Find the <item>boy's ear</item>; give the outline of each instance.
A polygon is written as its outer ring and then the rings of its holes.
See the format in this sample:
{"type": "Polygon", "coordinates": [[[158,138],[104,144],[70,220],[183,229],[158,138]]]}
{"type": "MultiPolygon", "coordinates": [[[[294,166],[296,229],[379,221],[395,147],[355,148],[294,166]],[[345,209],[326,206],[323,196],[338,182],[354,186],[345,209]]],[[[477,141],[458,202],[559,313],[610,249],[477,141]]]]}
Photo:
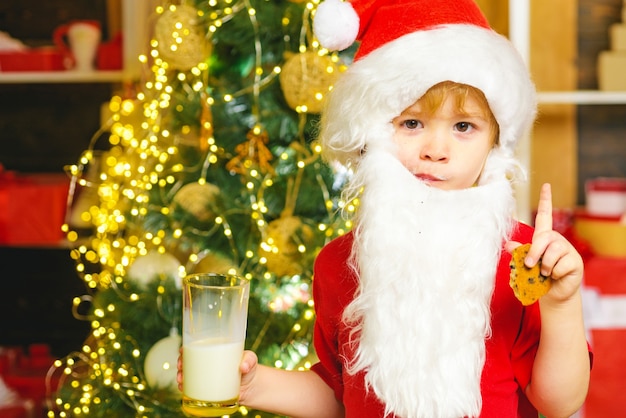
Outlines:
{"type": "Polygon", "coordinates": [[[495,130],[493,137],[493,146],[494,148],[497,147],[501,145],[500,140],[500,131],[499,126],[496,122],[494,128],[494,132],[495,130]]]}

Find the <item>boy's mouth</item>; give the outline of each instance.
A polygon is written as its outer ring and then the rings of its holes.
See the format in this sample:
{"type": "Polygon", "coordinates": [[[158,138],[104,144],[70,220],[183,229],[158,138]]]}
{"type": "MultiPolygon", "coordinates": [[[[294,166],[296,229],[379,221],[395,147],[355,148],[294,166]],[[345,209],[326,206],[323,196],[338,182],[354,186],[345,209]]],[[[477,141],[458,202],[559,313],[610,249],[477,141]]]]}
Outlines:
{"type": "Polygon", "coordinates": [[[443,181],[446,179],[442,177],[429,174],[421,173],[416,173],[415,176],[418,180],[428,183],[433,183],[443,181]]]}

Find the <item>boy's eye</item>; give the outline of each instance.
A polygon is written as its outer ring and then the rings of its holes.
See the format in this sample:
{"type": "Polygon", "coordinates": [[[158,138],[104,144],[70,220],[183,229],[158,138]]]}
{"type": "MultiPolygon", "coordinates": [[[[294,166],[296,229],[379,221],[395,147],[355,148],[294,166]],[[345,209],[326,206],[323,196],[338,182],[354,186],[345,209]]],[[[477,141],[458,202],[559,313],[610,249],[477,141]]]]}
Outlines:
{"type": "Polygon", "coordinates": [[[460,132],[466,132],[471,129],[472,125],[468,122],[460,122],[456,124],[456,130],[460,132]]]}
{"type": "Polygon", "coordinates": [[[402,123],[406,128],[410,129],[414,129],[418,128],[421,124],[418,120],[412,119],[408,119],[410,120],[407,120],[402,123]]]}

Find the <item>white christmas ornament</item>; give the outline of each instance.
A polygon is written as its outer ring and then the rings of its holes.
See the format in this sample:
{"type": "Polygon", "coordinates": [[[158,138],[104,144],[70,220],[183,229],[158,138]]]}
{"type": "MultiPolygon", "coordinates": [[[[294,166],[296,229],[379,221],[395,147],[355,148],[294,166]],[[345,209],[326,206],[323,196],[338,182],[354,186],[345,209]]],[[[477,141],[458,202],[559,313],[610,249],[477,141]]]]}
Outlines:
{"type": "Polygon", "coordinates": [[[144,367],[144,371],[147,383],[153,388],[170,389],[175,389],[177,384],[176,380],[177,370],[177,362],[182,338],[178,335],[171,335],[160,340],[151,347],[145,358],[144,367]]]}
{"type": "Polygon", "coordinates": [[[136,258],[127,271],[128,278],[139,284],[144,286],[152,280],[160,276],[171,277],[175,278],[177,287],[181,288],[182,284],[182,280],[180,276],[180,271],[181,265],[177,258],[168,253],[161,253],[157,251],[149,251],[147,254],[136,258]]]}

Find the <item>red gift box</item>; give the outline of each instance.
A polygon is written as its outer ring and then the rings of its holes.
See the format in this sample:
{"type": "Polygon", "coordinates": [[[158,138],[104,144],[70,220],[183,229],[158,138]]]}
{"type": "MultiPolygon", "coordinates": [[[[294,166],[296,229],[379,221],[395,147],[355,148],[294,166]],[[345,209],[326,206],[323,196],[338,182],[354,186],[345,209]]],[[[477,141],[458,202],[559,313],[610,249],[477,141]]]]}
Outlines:
{"type": "Polygon", "coordinates": [[[0,407],[0,417],[7,418],[36,418],[44,416],[44,412],[47,408],[46,403],[54,394],[58,387],[60,376],[60,369],[52,369],[55,359],[51,354],[47,344],[33,344],[28,347],[28,353],[24,352],[21,347],[0,347],[0,375],[6,387],[12,391],[14,395],[10,402],[0,407]]]}
{"type": "Polygon", "coordinates": [[[97,66],[98,70],[121,70],[123,67],[123,41],[122,34],[118,33],[115,37],[108,42],[101,43],[98,48],[97,59],[97,66]]]}
{"type": "Polygon", "coordinates": [[[62,53],[54,47],[39,47],[20,51],[0,52],[0,72],[46,71],[55,71],[64,70],[62,53]]]}
{"type": "Polygon", "coordinates": [[[626,386],[626,352],[624,348],[626,344],[626,318],[624,314],[626,310],[626,258],[610,257],[593,257],[586,262],[585,271],[585,287],[594,294],[592,298],[586,297],[586,309],[595,310],[587,319],[587,324],[592,347],[594,352],[594,359],[589,390],[584,409],[584,418],[626,417],[626,398],[623,397],[626,386]]]}
{"type": "Polygon", "coordinates": [[[61,173],[37,174],[20,174],[4,171],[0,170],[0,244],[17,245],[57,245],[65,238],[61,228],[65,220],[66,207],[70,181],[66,175],[61,173]]]}
{"type": "Polygon", "coordinates": [[[580,210],[576,212],[574,223],[574,230],[578,236],[588,242],[594,254],[603,257],[626,258],[626,215],[624,218],[611,216],[600,216],[591,214],[587,211],[580,210]]]}
{"type": "Polygon", "coordinates": [[[39,416],[35,414],[34,408],[31,400],[20,401],[15,404],[4,406],[0,406],[0,417],[5,418],[39,418],[39,416]]]}

